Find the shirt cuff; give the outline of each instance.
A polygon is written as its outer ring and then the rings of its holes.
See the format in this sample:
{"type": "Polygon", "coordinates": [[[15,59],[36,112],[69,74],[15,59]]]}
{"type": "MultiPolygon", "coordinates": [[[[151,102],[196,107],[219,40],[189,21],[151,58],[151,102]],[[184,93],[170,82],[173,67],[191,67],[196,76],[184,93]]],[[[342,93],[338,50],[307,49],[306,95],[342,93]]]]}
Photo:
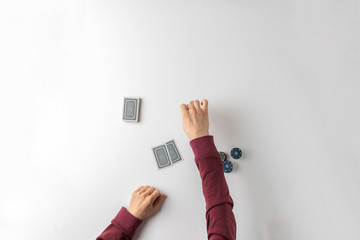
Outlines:
{"type": "Polygon", "coordinates": [[[123,206],[114,219],[116,222],[127,230],[128,230],[130,237],[132,238],[135,233],[136,230],[143,221],[144,220],[141,220],[132,215],[125,207],[124,208],[123,206]]]}
{"type": "Polygon", "coordinates": [[[204,136],[194,139],[190,141],[190,145],[196,158],[206,155],[219,154],[214,143],[214,140],[212,135],[207,135],[209,136],[204,136]]]}

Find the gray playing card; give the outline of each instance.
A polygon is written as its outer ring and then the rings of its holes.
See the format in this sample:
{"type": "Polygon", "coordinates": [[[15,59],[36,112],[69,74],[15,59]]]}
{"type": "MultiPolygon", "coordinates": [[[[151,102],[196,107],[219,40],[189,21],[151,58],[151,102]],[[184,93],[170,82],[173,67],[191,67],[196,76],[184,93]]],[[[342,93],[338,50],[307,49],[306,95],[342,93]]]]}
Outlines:
{"type": "Polygon", "coordinates": [[[153,150],[157,164],[158,164],[159,169],[166,167],[171,165],[170,159],[168,155],[167,149],[166,149],[165,145],[161,145],[157,147],[152,148],[154,149],[153,150]]]}
{"type": "Polygon", "coordinates": [[[140,102],[140,98],[124,98],[123,117],[123,121],[132,122],[138,122],[139,120],[139,114],[140,102]]]}
{"type": "Polygon", "coordinates": [[[170,157],[172,163],[175,163],[181,160],[182,160],[181,156],[176,145],[174,140],[172,140],[166,143],[166,145],[167,149],[169,153],[170,157]]]}

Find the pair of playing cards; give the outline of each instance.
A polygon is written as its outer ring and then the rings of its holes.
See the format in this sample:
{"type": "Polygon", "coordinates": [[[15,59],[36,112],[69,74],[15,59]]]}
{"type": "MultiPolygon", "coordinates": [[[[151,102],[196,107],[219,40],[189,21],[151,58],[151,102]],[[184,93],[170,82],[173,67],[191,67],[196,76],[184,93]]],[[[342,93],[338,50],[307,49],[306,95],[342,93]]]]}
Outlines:
{"type": "Polygon", "coordinates": [[[152,148],[157,164],[159,169],[161,169],[170,166],[175,163],[180,161],[182,158],[179,152],[174,140],[169,141],[164,144],[156,147],[152,148]]]}
{"type": "Polygon", "coordinates": [[[123,117],[123,121],[130,122],[139,122],[140,117],[139,119],[140,100],[142,99],[138,98],[134,98],[126,97],[124,98],[123,117]]]}

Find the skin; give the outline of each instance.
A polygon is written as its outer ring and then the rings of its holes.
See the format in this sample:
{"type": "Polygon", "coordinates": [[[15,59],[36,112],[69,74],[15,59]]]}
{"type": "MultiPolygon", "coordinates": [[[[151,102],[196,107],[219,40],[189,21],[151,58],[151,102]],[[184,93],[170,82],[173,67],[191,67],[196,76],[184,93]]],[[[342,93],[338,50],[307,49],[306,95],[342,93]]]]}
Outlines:
{"type": "Polygon", "coordinates": [[[209,129],[208,106],[208,102],[205,98],[201,103],[202,107],[201,108],[199,100],[192,101],[191,100],[187,107],[184,103],[180,107],[182,116],[183,124],[183,129],[186,134],[189,138],[191,140],[195,139],[200,137],[209,135],[209,129]]]}
{"type": "MultiPolygon", "coordinates": [[[[183,129],[186,134],[190,140],[209,135],[208,101],[204,98],[201,102],[201,106],[199,100],[190,101],[189,105],[182,104],[180,107],[183,123],[183,129]]],[[[131,200],[129,204],[128,210],[131,214],[139,219],[143,220],[151,216],[158,211],[163,203],[167,196],[154,187],[146,185],[148,186],[141,186],[133,192],[131,200]]]]}
{"type": "Polygon", "coordinates": [[[134,216],[141,220],[143,220],[149,217],[159,210],[160,207],[164,201],[166,197],[166,195],[165,194],[161,194],[159,190],[147,185],[148,186],[141,186],[134,191],[129,205],[128,211],[134,216]]]}

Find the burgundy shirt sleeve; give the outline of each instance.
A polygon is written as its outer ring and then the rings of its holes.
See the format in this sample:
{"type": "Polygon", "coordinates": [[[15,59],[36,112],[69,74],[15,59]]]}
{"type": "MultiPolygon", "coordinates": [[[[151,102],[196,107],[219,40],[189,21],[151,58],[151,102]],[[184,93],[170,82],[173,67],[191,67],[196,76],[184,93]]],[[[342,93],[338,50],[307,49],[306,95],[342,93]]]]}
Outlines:
{"type": "Polygon", "coordinates": [[[132,239],[133,235],[134,235],[136,230],[138,227],[142,222],[143,221],[135,217],[130,213],[129,213],[125,207],[122,207],[121,209],[115,217],[111,222],[111,223],[101,234],[97,239],[98,240],[128,240],[132,239]]]}
{"type": "Polygon", "coordinates": [[[205,136],[192,140],[190,143],[195,156],[195,161],[196,165],[199,170],[202,181],[202,186],[206,204],[206,215],[208,239],[215,240],[224,240],[222,239],[231,240],[236,239],[236,224],[235,217],[232,210],[234,204],[229,192],[228,186],[224,175],[223,164],[220,155],[215,146],[213,136],[205,136]]]}

